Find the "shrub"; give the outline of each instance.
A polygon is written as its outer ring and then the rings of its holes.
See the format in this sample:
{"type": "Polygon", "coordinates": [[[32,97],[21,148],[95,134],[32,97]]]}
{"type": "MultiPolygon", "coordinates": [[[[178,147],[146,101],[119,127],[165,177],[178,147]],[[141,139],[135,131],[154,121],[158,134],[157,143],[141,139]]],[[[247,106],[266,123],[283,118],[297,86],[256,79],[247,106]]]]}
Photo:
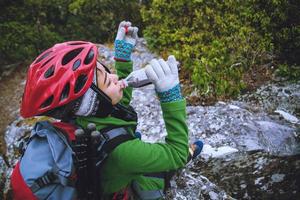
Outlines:
{"type": "Polygon", "coordinates": [[[299,66],[293,65],[289,65],[285,63],[286,64],[279,64],[278,69],[276,71],[276,75],[282,77],[283,77],[291,81],[298,81],[300,76],[300,70],[299,66]]]}
{"type": "Polygon", "coordinates": [[[251,6],[249,6],[249,13],[252,13],[252,15],[248,15],[253,26],[255,26],[257,31],[264,35],[267,34],[271,34],[274,47],[275,53],[280,62],[284,64],[285,63],[291,66],[297,65],[300,66],[300,0],[251,0],[251,6]],[[268,20],[261,20],[266,19],[268,20]]]}
{"type": "Polygon", "coordinates": [[[109,1],[111,0],[77,0],[73,1],[69,0],[29,0],[27,1],[0,1],[0,10],[0,64],[13,63],[26,59],[30,60],[42,51],[52,46],[54,43],[71,40],[84,40],[101,43],[113,40],[115,36],[119,22],[122,20],[129,20],[140,27],[142,22],[139,10],[141,6],[140,2],[136,0],[125,1],[121,0],[109,1]]]}
{"type": "MultiPolygon", "coordinates": [[[[153,0],[149,5],[144,7],[142,11],[142,16],[146,26],[144,34],[149,44],[150,48],[162,54],[173,54],[181,61],[186,75],[190,73],[189,79],[199,90],[203,96],[219,98],[236,96],[245,85],[242,80],[243,74],[254,66],[261,65],[271,62],[273,58],[274,50],[279,55],[288,55],[282,51],[285,44],[293,48],[299,44],[299,40],[289,43],[281,44],[279,40],[285,41],[292,38],[291,33],[298,32],[298,28],[289,28],[286,31],[286,26],[280,23],[286,22],[287,16],[292,15],[288,11],[292,9],[288,0],[269,0],[265,1],[261,0],[239,1],[229,0],[225,1],[217,0],[206,1],[200,0],[180,0],[176,1],[162,0],[153,0]],[[280,17],[281,21],[275,21],[280,17]]],[[[291,50],[294,53],[300,50],[291,50]]]]}

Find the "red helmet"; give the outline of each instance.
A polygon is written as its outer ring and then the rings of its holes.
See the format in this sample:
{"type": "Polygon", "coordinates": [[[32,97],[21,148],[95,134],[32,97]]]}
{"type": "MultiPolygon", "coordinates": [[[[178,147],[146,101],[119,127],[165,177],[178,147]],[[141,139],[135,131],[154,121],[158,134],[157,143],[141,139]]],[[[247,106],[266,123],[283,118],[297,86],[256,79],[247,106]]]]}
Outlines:
{"type": "Polygon", "coordinates": [[[92,84],[98,53],[96,45],[90,42],[78,41],[70,41],[63,43],[57,44],[52,47],[41,54],[35,60],[30,66],[27,73],[27,79],[21,106],[21,115],[24,117],[31,117],[36,115],[40,115],[48,111],[66,104],[78,98],[84,94],[92,84]]]}

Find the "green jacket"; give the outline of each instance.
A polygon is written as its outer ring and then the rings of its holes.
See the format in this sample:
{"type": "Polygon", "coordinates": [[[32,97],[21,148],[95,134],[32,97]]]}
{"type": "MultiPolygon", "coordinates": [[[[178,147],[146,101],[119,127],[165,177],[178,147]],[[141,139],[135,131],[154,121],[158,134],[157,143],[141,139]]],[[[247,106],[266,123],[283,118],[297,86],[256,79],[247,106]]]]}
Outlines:
{"type": "MultiPolygon", "coordinates": [[[[177,169],[183,167],[186,163],[188,155],[188,129],[186,123],[186,105],[185,100],[180,101],[167,103],[162,103],[161,106],[166,127],[168,133],[165,139],[165,143],[156,143],[152,144],[144,142],[138,139],[128,141],[121,144],[111,153],[103,167],[102,176],[102,181],[101,179],[104,194],[110,194],[118,191],[127,186],[133,181],[137,181],[143,190],[152,190],[164,188],[164,184],[162,179],[145,177],[143,174],[147,173],[167,171],[177,169]]],[[[126,125],[130,127],[129,130],[132,135],[136,125],[136,122],[128,122],[112,117],[101,118],[89,117],[79,117],[76,121],[81,127],[86,127],[88,123],[92,122],[96,124],[98,130],[110,126],[119,126],[126,125]]],[[[132,70],[132,62],[116,62],[116,66],[117,72],[120,78],[125,78],[132,70]]],[[[126,88],[121,103],[128,106],[132,96],[132,88],[126,88]]]]}

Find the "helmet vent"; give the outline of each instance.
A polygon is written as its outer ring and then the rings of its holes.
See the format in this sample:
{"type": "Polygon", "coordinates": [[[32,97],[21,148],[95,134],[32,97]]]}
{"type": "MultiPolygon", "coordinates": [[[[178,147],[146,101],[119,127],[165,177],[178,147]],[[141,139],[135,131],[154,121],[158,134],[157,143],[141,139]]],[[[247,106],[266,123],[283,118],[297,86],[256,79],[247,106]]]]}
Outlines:
{"type": "Polygon", "coordinates": [[[48,106],[53,102],[54,96],[52,95],[44,101],[41,105],[40,108],[44,108],[48,106]]]}
{"type": "Polygon", "coordinates": [[[62,61],[62,65],[66,65],[67,64],[77,56],[83,49],[84,48],[78,48],[76,49],[75,49],[69,52],[63,57],[62,61]]]}
{"type": "Polygon", "coordinates": [[[70,85],[71,84],[67,83],[64,88],[62,92],[60,97],[60,101],[64,100],[65,99],[69,96],[70,86],[70,85]]]}
{"type": "Polygon", "coordinates": [[[49,52],[44,53],[40,58],[36,60],[35,64],[41,61],[48,56],[50,56],[48,55],[52,52],[51,51],[47,51],[49,52]]]}
{"type": "Polygon", "coordinates": [[[88,44],[85,42],[76,42],[72,43],[67,43],[70,45],[79,45],[88,44]]]}
{"type": "Polygon", "coordinates": [[[76,81],[75,86],[74,92],[77,93],[83,88],[86,82],[88,77],[86,76],[88,75],[83,74],[79,76],[76,81]]]}
{"type": "Polygon", "coordinates": [[[78,69],[80,67],[81,61],[80,59],[79,59],[75,61],[72,68],[73,70],[74,71],[78,69]]]}
{"type": "Polygon", "coordinates": [[[91,63],[93,59],[95,54],[94,53],[93,49],[90,49],[90,50],[86,57],[84,61],[84,65],[85,63],[86,65],[91,63]]]}
{"type": "Polygon", "coordinates": [[[42,65],[40,68],[44,67],[44,66],[50,62],[55,56],[54,56],[49,59],[44,63],[42,65]]]}
{"type": "Polygon", "coordinates": [[[55,67],[53,64],[44,74],[44,77],[47,78],[51,77],[54,73],[55,67]]]}

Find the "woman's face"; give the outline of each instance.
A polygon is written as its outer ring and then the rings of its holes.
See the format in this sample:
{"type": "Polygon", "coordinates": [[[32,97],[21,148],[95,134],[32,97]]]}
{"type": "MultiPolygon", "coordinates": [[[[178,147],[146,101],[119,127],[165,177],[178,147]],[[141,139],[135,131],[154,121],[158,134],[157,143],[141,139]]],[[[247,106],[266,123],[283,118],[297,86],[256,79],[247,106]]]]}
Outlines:
{"type": "Polygon", "coordinates": [[[98,88],[102,90],[112,101],[113,106],[114,105],[116,104],[122,99],[123,95],[124,84],[122,82],[118,81],[118,76],[115,74],[109,74],[102,65],[98,62],[97,63],[97,82],[98,88]]]}

